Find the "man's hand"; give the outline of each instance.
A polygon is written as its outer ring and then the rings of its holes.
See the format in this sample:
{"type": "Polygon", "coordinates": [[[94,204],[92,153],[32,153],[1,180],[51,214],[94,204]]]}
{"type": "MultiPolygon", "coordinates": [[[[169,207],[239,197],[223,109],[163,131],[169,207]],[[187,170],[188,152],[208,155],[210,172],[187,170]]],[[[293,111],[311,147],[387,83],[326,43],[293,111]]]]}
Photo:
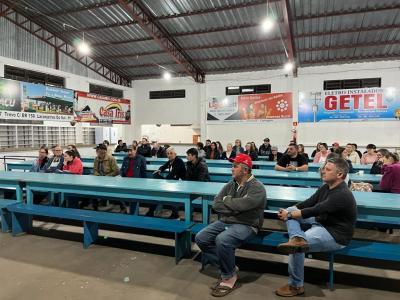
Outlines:
{"type": "Polygon", "coordinates": [[[296,171],[296,167],[292,165],[289,165],[285,168],[289,171],[296,171]]]}
{"type": "Polygon", "coordinates": [[[152,173],[154,174],[158,174],[156,173],[160,174],[162,172],[159,170],[157,170],[152,173]]]}
{"type": "Polygon", "coordinates": [[[285,209],[281,209],[283,208],[279,209],[278,213],[277,214],[279,219],[283,221],[285,221],[287,218],[288,211],[285,209]]]}

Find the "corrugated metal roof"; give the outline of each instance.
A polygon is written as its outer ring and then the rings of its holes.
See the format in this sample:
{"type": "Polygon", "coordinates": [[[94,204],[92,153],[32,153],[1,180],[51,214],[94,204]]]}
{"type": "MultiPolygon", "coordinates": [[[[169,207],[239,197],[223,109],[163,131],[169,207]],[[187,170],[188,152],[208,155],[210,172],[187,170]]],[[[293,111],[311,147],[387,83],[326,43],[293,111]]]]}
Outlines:
{"type": "MultiPolygon", "coordinates": [[[[267,68],[280,68],[287,60],[284,48],[288,49],[288,41],[284,39],[285,47],[281,39],[287,35],[281,22],[270,34],[262,33],[259,25],[267,14],[267,1],[253,0],[140,0],[144,5],[190,59],[205,73],[239,71],[267,68]]],[[[386,56],[393,57],[400,55],[400,0],[384,0],[376,1],[354,0],[289,0],[295,52],[297,56],[297,65],[321,64],[336,61],[348,62],[356,59],[367,60],[374,56],[382,57],[386,56]]],[[[127,66],[146,65],[139,68],[129,68],[123,71],[133,77],[160,74],[163,69],[156,66],[164,64],[176,72],[184,72],[183,67],[175,63],[169,54],[135,55],[162,51],[162,47],[150,37],[142,27],[134,22],[131,17],[122,7],[107,0],[21,0],[14,9],[32,18],[40,25],[52,32],[58,32],[68,43],[81,38],[84,34],[78,30],[85,30],[85,40],[94,45],[92,53],[97,60],[118,69],[127,66]],[[89,6],[91,10],[81,10],[89,6]],[[52,14],[48,18],[42,14],[52,14]],[[71,11],[62,15],[62,11],[71,11]]],[[[283,6],[280,1],[270,0],[269,14],[279,21],[283,22],[283,6]]],[[[4,53],[10,45],[1,45],[4,53]]]]}

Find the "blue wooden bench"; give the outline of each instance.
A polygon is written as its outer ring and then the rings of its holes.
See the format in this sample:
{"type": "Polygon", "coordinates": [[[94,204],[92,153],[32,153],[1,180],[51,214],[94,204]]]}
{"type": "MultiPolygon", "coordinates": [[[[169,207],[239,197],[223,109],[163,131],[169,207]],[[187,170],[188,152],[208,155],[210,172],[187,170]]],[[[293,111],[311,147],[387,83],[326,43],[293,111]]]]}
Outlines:
{"type": "Polygon", "coordinates": [[[31,231],[32,227],[32,216],[40,216],[53,217],[72,220],[82,221],[84,229],[84,238],[83,242],[84,248],[87,248],[98,239],[99,224],[104,224],[113,225],[157,231],[169,232],[175,234],[175,258],[177,263],[190,252],[190,232],[189,230],[191,225],[179,220],[172,220],[111,213],[85,210],[66,208],[38,205],[25,204],[20,203],[13,205],[7,207],[11,213],[12,221],[12,233],[14,236],[22,233],[31,231]]]}
{"type": "Polygon", "coordinates": [[[6,232],[10,231],[11,227],[11,215],[7,208],[12,205],[18,202],[15,200],[0,199],[0,210],[1,224],[1,228],[2,232],[6,232]]]}
{"type": "MultiPolygon", "coordinates": [[[[358,240],[352,240],[348,246],[338,251],[328,253],[329,263],[329,276],[328,280],[329,288],[333,291],[334,283],[334,260],[335,256],[346,256],[380,260],[400,262],[400,244],[381,242],[358,240]]],[[[256,245],[275,250],[278,245],[287,241],[288,239],[287,233],[274,231],[263,231],[263,230],[258,233],[256,237],[249,241],[247,245],[256,245]]],[[[191,229],[192,234],[196,234],[208,225],[204,224],[196,224],[191,229]]],[[[381,224],[384,222],[378,223],[378,217],[374,218],[366,219],[359,219],[359,222],[370,222],[374,224],[381,224]]],[[[400,228],[400,221],[397,217],[397,222],[393,221],[391,226],[398,226],[395,228],[400,228]]],[[[265,210],[265,214],[270,215],[276,215],[276,211],[272,210],[265,210]]],[[[202,255],[202,268],[207,264],[207,260],[202,255]]]]}

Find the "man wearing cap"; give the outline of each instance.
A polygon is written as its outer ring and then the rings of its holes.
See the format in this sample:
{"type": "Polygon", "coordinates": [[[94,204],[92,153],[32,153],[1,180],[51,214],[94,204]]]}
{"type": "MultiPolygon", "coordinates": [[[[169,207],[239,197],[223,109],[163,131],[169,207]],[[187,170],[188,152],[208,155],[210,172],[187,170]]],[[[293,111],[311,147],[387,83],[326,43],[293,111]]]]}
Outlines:
{"type": "Polygon", "coordinates": [[[233,162],[232,171],[232,180],[228,182],[214,199],[213,209],[219,214],[219,219],[202,230],[197,234],[195,239],[197,244],[202,251],[204,256],[204,260],[214,265],[219,268],[221,275],[221,279],[211,287],[213,296],[219,297],[227,295],[237,287],[237,273],[238,269],[235,265],[235,250],[242,245],[255,236],[263,223],[263,213],[266,206],[266,190],[262,183],[257,180],[251,173],[252,167],[252,160],[247,154],[239,154],[233,159],[229,160],[233,162]]]}
{"type": "Polygon", "coordinates": [[[265,137],[264,142],[259,148],[258,153],[259,156],[268,156],[270,155],[272,151],[271,150],[270,139],[265,137]]]}

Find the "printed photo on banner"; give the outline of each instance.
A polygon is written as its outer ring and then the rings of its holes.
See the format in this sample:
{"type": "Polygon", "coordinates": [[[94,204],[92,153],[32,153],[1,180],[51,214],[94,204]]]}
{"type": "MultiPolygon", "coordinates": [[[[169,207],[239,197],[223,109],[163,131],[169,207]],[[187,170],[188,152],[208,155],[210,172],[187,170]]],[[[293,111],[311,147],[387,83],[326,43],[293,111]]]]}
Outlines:
{"type": "Polygon", "coordinates": [[[293,114],[292,105],[292,93],[270,93],[266,94],[257,94],[239,95],[220,97],[213,97],[208,100],[208,106],[207,121],[211,123],[214,122],[261,122],[282,119],[292,118],[293,114]]]}
{"type": "Polygon", "coordinates": [[[95,124],[131,124],[130,100],[117,98],[82,92],[76,92],[77,101],[75,107],[75,121],[80,122],[87,122],[95,124]]]}
{"type": "Polygon", "coordinates": [[[339,90],[332,90],[312,92],[300,92],[299,97],[298,118],[299,122],[312,122],[339,121],[343,120],[350,121],[381,120],[393,120],[400,119],[400,91],[396,88],[391,87],[387,88],[367,88],[339,90]]]}
{"type": "Polygon", "coordinates": [[[44,121],[71,121],[73,117],[74,90],[64,89],[37,84],[17,81],[4,79],[0,79],[0,118],[7,119],[41,120],[44,121]]]}

